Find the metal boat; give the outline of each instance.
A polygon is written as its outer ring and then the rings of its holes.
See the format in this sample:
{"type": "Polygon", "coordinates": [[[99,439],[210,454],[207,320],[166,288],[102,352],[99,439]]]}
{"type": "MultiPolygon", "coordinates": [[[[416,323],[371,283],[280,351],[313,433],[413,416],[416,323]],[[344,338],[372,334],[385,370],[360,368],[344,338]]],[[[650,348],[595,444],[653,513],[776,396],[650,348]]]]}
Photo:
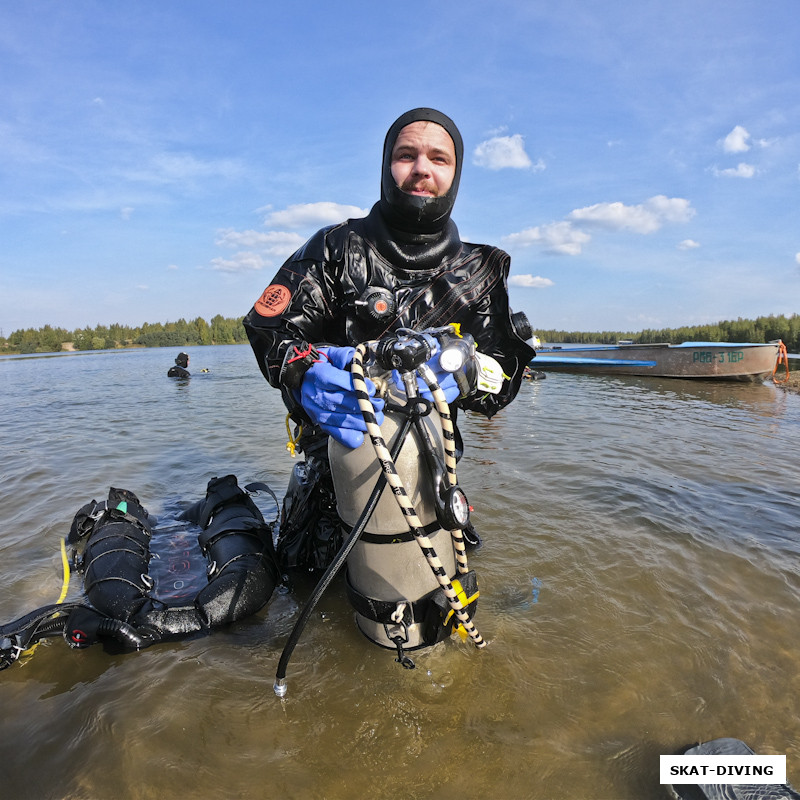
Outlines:
{"type": "Polygon", "coordinates": [[[780,340],[764,343],[685,342],[675,345],[664,343],[648,344],[620,343],[616,345],[600,345],[585,347],[574,347],[569,345],[540,347],[531,365],[536,369],[603,374],[616,374],[716,380],[762,380],[774,374],[782,344],[780,340]]]}

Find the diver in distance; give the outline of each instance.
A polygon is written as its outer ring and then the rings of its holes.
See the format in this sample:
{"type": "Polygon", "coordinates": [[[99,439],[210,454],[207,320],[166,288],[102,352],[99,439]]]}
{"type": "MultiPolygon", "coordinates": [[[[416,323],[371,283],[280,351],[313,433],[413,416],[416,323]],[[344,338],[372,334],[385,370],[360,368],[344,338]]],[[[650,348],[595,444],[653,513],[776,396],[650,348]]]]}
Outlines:
{"type": "Polygon", "coordinates": [[[175,363],[168,371],[167,376],[171,378],[177,378],[186,379],[191,377],[191,373],[188,371],[189,355],[182,351],[175,359],[175,363]]]}

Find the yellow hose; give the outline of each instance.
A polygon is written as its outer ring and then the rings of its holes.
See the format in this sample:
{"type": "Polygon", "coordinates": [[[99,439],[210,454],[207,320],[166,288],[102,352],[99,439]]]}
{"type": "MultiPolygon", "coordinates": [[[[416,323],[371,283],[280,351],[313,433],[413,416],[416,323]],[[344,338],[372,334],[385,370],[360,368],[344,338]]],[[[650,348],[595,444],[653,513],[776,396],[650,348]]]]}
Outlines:
{"type": "MultiPolygon", "coordinates": [[[[56,603],[62,604],[68,592],[71,573],[66,548],[65,540],[63,538],[61,541],[62,581],[62,587],[60,595],[56,603]]],[[[20,655],[30,656],[41,642],[37,642],[27,649],[20,655]]]]}
{"type": "Polygon", "coordinates": [[[63,580],[61,593],[57,601],[57,605],[63,603],[68,591],[70,580],[70,568],[66,550],[65,540],[61,539],[61,550],[62,568],[63,580]]]}

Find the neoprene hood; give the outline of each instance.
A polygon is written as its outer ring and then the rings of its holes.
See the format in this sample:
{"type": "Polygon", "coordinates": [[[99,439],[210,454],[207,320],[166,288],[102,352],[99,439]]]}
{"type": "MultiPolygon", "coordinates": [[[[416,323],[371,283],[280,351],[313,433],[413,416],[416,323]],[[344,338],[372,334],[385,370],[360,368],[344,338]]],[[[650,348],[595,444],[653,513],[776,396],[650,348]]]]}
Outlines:
{"type": "Polygon", "coordinates": [[[457,195],[463,158],[463,143],[459,130],[450,118],[437,110],[429,108],[417,108],[404,113],[389,128],[384,142],[381,187],[380,209],[385,220],[392,227],[411,233],[436,233],[442,231],[447,224],[457,195]],[[418,121],[432,122],[444,128],[453,141],[456,158],[455,172],[452,184],[446,193],[437,197],[426,197],[413,195],[403,192],[397,185],[391,171],[391,156],[398,135],[405,126],[418,121]]]}

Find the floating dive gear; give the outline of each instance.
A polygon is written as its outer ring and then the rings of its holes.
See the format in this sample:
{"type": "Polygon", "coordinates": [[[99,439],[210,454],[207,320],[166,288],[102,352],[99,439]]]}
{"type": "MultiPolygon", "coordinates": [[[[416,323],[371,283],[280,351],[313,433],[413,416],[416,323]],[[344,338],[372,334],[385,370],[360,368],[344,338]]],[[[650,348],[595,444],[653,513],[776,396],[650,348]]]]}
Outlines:
{"type": "Polygon", "coordinates": [[[107,501],[86,503],[76,514],[66,542],[73,547],[74,568],[84,573],[85,601],[47,606],[0,628],[0,669],[7,667],[41,638],[61,635],[72,648],[84,648],[96,642],[113,643],[125,649],[141,649],[164,639],[203,633],[251,615],[261,609],[269,599],[279,578],[272,542],[273,523],[267,523],[248,493],[268,492],[278,503],[270,489],[263,483],[253,483],[242,489],[233,475],[209,480],[206,497],[186,510],[181,518],[199,527],[198,543],[207,561],[207,583],[189,603],[165,601],[153,596],[154,582],[148,571],[151,539],[157,527],[134,493],[111,487],[107,501]]]}
{"type": "MultiPolygon", "coordinates": [[[[374,643],[397,652],[396,662],[411,670],[415,664],[406,652],[433,645],[456,631],[482,649],[486,644],[473,622],[479,595],[476,574],[468,568],[463,530],[469,530],[469,503],[456,478],[456,433],[445,394],[429,362],[435,337],[441,356],[437,367],[468,376],[458,382],[465,396],[474,392],[482,373],[471,338],[461,339],[454,325],[417,332],[403,328],[382,340],[365,343],[354,350],[351,370],[356,399],[371,443],[351,450],[329,437],[327,445],[339,515],[350,532],[300,614],[281,655],[274,687],[277,696],[285,696],[287,663],[316,604],[340,568],[347,563],[347,591],[360,630],[374,643]],[[383,395],[384,417],[382,424],[367,388],[367,373],[383,395]],[[419,394],[424,384],[432,400],[419,394]]],[[[75,516],[67,541],[74,548],[73,563],[84,575],[85,601],[48,605],[0,628],[0,669],[9,666],[40,639],[61,635],[73,649],[100,642],[124,649],[141,649],[162,640],[204,633],[255,613],[267,603],[280,577],[272,541],[274,523],[267,523],[248,493],[271,492],[264,484],[250,484],[241,490],[234,475],[209,480],[206,496],[181,516],[201,529],[197,539],[208,562],[208,582],[188,603],[157,598],[148,569],[156,523],[132,492],[111,487],[107,501],[86,503],[75,516]]]]}

